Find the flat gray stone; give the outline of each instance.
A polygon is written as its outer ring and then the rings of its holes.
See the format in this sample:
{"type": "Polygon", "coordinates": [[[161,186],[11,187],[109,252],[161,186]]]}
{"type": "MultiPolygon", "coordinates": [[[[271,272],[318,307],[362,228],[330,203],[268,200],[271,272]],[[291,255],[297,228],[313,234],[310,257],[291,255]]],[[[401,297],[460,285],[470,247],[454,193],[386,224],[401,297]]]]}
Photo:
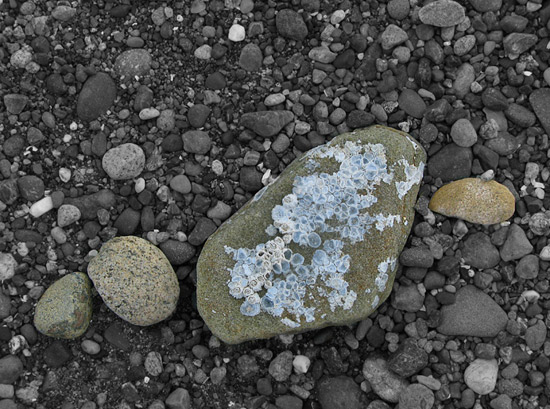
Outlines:
{"type": "Polygon", "coordinates": [[[509,228],[506,240],[500,251],[500,255],[503,261],[508,262],[508,261],[520,259],[533,251],[533,247],[522,228],[516,224],[511,224],[509,228]]]}
{"type": "Polygon", "coordinates": [[[550,88],[541,88],[543,89],[538,89],[532,92],[529,97],[529,101],[533,110],[547,134],[550,134],[550,88]]]}
{"type": "Polygon", "coordinates": [[[240,121],[241,125],[253,131],[260,136],[267,138],[277,135],[283,128],[294,119],[294,114],[290,111],[259,111],[257,112],[252,112],[243,114],[240,121]]]}
{"type": "Polygon", "coordinates": [[[488,295],[474,286],[468,285],[458,290],[455,304],[441,307],[442,320],[437,330],[444,335],[461,336],[494,337],[506,327],[508,319],[507,315],[501,307],[488,295]]]}

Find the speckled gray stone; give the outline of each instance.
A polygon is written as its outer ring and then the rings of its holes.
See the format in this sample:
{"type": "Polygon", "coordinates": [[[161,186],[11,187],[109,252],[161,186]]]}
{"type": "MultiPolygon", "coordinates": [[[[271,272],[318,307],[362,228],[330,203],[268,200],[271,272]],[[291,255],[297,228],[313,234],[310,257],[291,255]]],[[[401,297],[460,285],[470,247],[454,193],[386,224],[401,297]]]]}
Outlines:
{"type": "Polygon", "coordinates": [[[145,164],[145,155],[141,147],[132,143],[126,143],[110,149],[106,152],[102,159],[102,167],[112,180],[125,180],[134,178],[140,175],[144,168],[145,164]]]}
{"type": "Polygon", "coordinates": [[[92,316],[92,286],[87,274],[76,272],[67,275],[54,282],[44,293],[37,304],[34,317],[34,324],[37,330],[43,334],[51,337],[69,339],[73,339],[82,335],[87,329],[92,316]]]}
{"type": "MultiPolygon", "coordinates": [[[[398,256],[409,234],[414,214],[413,208],[418,190],[418,184],[411,181],[402,197],[398,197],[397,185],[405,179],[403,160],[408,161],[407,169],[421,172],[426,156],[422,148],[405,133],[381,126],[373,127],[340,135],[327,144],[309,152],[288,166],[278,179],[265,189],[230,218],[208,239],[200,255],[197,267],[197,301],[199,312],[212,332],[226,343],[237,343],[252,339],[271,337],[278,334],[298,332],[359,321],[365,318],[381,303],[387,298],[391,290],[398,256]],[[288,320],[294,319],[294,315],[285,312],[280,318],[263,311],[253,317],[240,314],[243,300],[234,298],[229,292],[228,281],[231,277],[229,270],[235,266],[235,261],[226,251],[226,246],[234,249],[245,248],[254,249],[257,244],[275,240],[264,231],[273,222],[271,210],[293,191],[293,183],[300,177],[325,174],[329,177],[340,172],[340,162],[322,154],[346,151],[348,144],[369,148],[377,146],[384,151],[388,169],[392,169],[393,175],[390,182],[381,182],[375,187],[376,203],[364,210],[370,215],[380,216],[399,215],[401,221],[393,223],[393,227],[369,229],[363,240],[353,243],[345,238],[342,252],[351,257],[349,271],[344,275],[350,290],[358,294],[352,306],[346,309],[338,305],[333,311],[327,297],[318,295],[319,287],[324,285],[321,279],[305,290],[304,303],[307,307],[315,308],[315,320],[308,322],[303,318],[298,327],[288,326],[288,320]],[[380,283],[380,267],[389,260],[387,274],[380,283]]],[[[295,253],[300,252],[308,264],[312,259],[315,249],[292,242],[286,245],[295,253]]],[[[322,240],[339,238],[338,233],[320,233],[322,240]]],[[[330,225],[338,225],[338,218],[330,219],[330,225]]],[[[275,239],[283,240],[280,235],[275,239]]]]}
{"type": "Polygon", "coordinates": [[[167,258],[162,251],[147,241],[138,237],[130,236],[113,238],[103,245],[98,255],[91,260],[88,267],[88,273],[98,292],[107,306],[121,318],[135,325],[145,326],[156,324],[171,315],[176,308],[180,292],[177,277],[167,258]]]}
{"type": "Polygon", "coordinates": [[[133,80],[135,76],[142,76],[148,73],[151,68],[152,58],[151,54],[146,49],[131,49],[122,53],[116,58],[114,68],[117,75],[126,77],[126,79],[133,80]]]}

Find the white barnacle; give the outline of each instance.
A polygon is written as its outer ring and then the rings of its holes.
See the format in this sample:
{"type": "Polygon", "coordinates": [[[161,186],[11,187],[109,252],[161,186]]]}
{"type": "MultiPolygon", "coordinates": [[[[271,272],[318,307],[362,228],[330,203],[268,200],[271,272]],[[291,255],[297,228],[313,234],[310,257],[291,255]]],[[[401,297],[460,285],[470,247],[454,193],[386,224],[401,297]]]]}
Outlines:
{"type": "Polygon", "coordinates": [[[257,304],[261,302],[260,297],[257,293],[251,294],[253,295],[248,296],[246,300],[251,304],[257,304]]]}

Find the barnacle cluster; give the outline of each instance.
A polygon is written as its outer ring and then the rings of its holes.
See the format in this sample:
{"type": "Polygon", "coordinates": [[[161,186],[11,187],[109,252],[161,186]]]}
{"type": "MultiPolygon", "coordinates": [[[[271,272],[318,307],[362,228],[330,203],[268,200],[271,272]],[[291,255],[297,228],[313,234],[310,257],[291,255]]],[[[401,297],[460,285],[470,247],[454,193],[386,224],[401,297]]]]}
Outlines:
{"type": "MultiPolygon", "coordinates": [[[[331,158],[340,163],[339,170],[331,174],[324,172],[294,178],[292,192],[284,197],[281,204],[273,207],[271,215],[273,222],[266,228],[266,233],[273,238],[252,248],[242,248],[236,249],[226,246],[225,251],[232,256],[236,264],[230,270],[231,278],[228,282],[230,294],[237,299],[243,299],[240,310],[244,316],[254,316],[263,311],[277,317],[286,316],[280,320],[289,327],[298,327],[302,318],[308,323],[315,319],[315,302],[307,307],[306,300],[314,298],[312,289],[316,289],[319,296],[326,298],[332,311],[339,307],[350,310],[358,295],[350,289],[345,277],[350,267],[351,257],[343,252],[344,244],[353,244],[364,240],[366,234],[373,226],[381,231],[402,221],[400,215],[369,214],[366,210],[378,201],[373,191],[381,183],[391,183],[393,176],[387,165],[384,146],[380,144],[367,144],[361,145],[348,141],[341,147],[322,146],[308,153],[308,166],[311,171],[319,165],[314,159],[331,158]],[[299,250],[310,248],[307,261],[299,250]]],[[[379,291],[384,291],[389,271],[395,268],[396,259],[389,259],[379,265],[379,275],[375,281],[379,291]]],[[[404,195],[415,182],[421,169],[408,166],[410,170],[406,175],[405,185],[396,185],[404,195]]]]}

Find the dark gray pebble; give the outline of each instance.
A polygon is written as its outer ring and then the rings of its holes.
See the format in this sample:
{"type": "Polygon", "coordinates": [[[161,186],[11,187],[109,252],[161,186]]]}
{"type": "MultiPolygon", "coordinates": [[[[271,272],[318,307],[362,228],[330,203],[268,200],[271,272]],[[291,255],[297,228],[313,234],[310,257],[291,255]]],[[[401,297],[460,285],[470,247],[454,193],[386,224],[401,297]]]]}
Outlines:
{"type": "Polygon", "coordinates": [[[175,240],[168,240],[158,245],[168,259],[172,265],[176,266],[187,263],[195,254],[195,248],[190,244],[186,242],[182,242],[175,240]]]}

